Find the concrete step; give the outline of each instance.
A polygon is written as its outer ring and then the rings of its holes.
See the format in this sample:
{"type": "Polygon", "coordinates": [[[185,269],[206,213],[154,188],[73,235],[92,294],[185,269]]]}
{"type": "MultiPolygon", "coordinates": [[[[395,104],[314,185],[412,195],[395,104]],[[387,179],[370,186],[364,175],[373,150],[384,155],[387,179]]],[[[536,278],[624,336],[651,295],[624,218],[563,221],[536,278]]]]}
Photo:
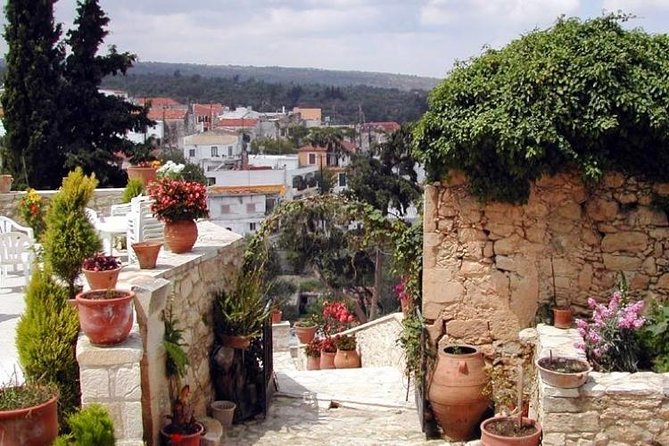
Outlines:
{"type": "Polygon", "coordinates": [[[321,401],[327,400],[388,407],[415,408],[415,403],[413,389],[413,382],[409,390],[407,402],[407,380],[402,372],[393,367],[365,367],[352,369],[336,369],[312,371],[301,371],[293,369],[280,369],[276,371],[278,386],[278,392],[282,395],[321,401]]]}

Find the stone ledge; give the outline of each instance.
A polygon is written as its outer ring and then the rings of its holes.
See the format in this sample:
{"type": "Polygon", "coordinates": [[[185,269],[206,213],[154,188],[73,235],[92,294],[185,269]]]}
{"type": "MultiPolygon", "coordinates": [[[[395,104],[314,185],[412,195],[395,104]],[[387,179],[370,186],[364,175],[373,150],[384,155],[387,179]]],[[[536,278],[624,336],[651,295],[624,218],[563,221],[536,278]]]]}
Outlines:
{"type": "Polygon", "coordinates": [[[128,338],[122,343],[117,345],[105,347],[97,346],[91,344],[87,336],[80,332],[77,343],[76,352],[76,357],[81,367],[116,366],[139,363],[143,353],[142,341],[139,332],[139,327],[135,323],[128,338]]]}

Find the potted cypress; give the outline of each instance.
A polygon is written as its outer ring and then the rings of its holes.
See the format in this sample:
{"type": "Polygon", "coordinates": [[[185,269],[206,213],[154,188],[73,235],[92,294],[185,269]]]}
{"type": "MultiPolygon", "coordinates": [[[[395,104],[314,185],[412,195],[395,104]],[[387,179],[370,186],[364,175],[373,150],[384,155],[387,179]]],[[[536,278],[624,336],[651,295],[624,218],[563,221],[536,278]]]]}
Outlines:
{"type": "Polygon", "coordinates": [[[35,382],[28,382],[21,385],[11,383],[0,386],[0,435],[1,445],[41,446],[52,444],[58,434],[58,419],[57,412],[58,390],[54,384],[35,382]]]}

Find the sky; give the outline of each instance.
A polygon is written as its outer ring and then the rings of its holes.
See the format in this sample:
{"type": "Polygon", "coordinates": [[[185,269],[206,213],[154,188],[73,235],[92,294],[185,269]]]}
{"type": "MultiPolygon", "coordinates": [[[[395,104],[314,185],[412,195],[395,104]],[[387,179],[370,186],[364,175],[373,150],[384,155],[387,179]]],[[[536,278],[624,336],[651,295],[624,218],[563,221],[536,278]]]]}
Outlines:
{"type": "MultiPolygon", "coordinates": [[[[455,61],[478,55],[485,45],[498,48],[536,28],[548,28],[561,14],[584,18],[600,16],[603,11],[621,11],[638,16],[630,24],[652,33],[666,33],[669,29],[669,0],[234,0],[100,0],[100,4],[111,20],[106,44],[115,44],[120,51],[129,51],[138,55],[140,61],[150,61],[220,65],[281,66],[400,73],[444,78],[455,61]]],[[[56,18],[66,29],[70,27],[76,10],[76,0],[59,0],[56,4],[56,18]]],[[[3,39],[0,43],[0,53],[6,53],[7,46],[3,39]]]]}

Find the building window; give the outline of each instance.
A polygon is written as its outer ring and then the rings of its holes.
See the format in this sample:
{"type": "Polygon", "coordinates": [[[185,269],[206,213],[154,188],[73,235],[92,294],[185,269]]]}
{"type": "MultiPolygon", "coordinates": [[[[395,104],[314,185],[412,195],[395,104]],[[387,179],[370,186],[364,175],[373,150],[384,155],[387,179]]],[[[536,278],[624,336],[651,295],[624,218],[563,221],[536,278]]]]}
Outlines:
{"type": "Polygon", "coordinates": [[[216,184],[216,178],[214,177],[207,177],[207,183],[210,187],[211,186],[216,184]]]}
{"type": "Polygon", "coordinates": [[[346,187],[347,183],[347,177],[345,173],[340,173],[338,177],[338,182],[340,187],[346,187]]]}
{"type": "Polygon", "coordinates": [[[254,221],[253,223],[249,223],[249,230],[253,232],[256,231],[256,224],[254,221]]]}
{"type": "Polygon", "coordinates": [[[255,213],[256,211],[256,204],[254,203],[247,203],[246,206],[246,212],[249,213],[255,213]]]}
{"type": "Polygon", "coordinates": [[[213,157],[217,157],[219,156],[218,151],[218,147],[216,146],[211,146],[211,156],[213,157]]]}
{"type": "Polygon", "coordinates": [[[189,157],[193,158],[194,156],[195,158],[195,149],[189,149],[189,157]]]}
{"type": "Polygon", "coordinates": [[[220,213],[223,214],[230,214],[231,212],[231,208],[229,204],[224,204],[220,205],[220,213]]]}
{"type": "Polygon", "coordinates": [[[228,156],[231,157],[233,156],[233,148],[232,146],[228,146],[228,156]]]}
{"type": "Polygon", "coordinates": [[[316,154],[312,153],[310,153],[309,156],[309,164],[312,165],[316,164],[316,154]]]}

